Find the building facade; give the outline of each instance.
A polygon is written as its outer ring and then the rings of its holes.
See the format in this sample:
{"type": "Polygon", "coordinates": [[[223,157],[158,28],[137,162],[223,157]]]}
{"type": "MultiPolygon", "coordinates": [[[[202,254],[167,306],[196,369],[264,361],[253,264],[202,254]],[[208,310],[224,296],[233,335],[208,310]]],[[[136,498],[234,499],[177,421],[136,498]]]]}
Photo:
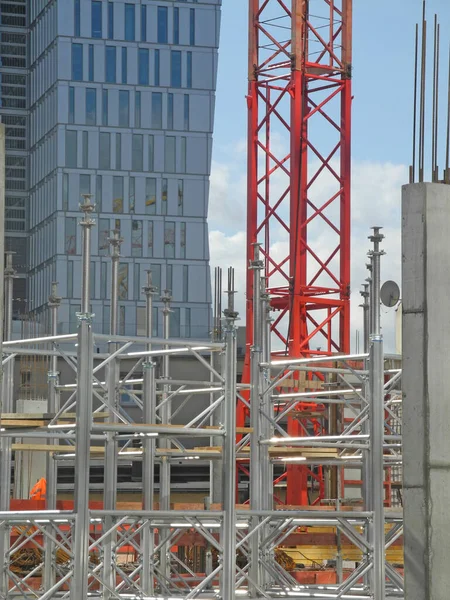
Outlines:
{"type": "MultiPolygon", "coordinates": [[[[155,298],[154,334],[162,335],[162,321],[159,298],[165,288],[172,294],[171,336],[203,338],[209,335],[211,294],[207,218],[220,18],[220,0],[128,0],[66,0],[62,1],[34,0],[30,2],[0,3],[25,7],[28,39],[27,81],[27,194],[23,196],[28,208],[26,224],[29,309],[46,321],[50,283],[57,280],[63,301],[60,311],[60,332],[74,330],[80,305],[81,277],[81,240],[79,203],[83,194],[91,193],[96,206],[96,225],[92,231],[92,308],[97,332],[109,330],[110,264],[108,240],[113,230],[119,230],[123,239],[119,272],[119,316],[121,333],[144,333],[144,299],[142,290],[149,267],[159,291],[155,298]]],[[[7,70],[2,62],[2,85],[7,70]]],[[[2,104],[2,120],[7,115],[2,104]]]]}

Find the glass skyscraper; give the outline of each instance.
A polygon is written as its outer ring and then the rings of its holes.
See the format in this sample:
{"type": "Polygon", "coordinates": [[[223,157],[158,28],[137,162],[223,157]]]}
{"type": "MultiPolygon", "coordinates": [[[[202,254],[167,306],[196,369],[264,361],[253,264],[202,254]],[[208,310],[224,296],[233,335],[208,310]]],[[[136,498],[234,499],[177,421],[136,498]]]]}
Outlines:
{"type": "Polygon", "coordinates": [[[80,305],[81,273],[81,241],[79,204],[83,193],[92,193],[96,207],[96,225],[93,229],[92,300],[96,331],[109,331],[110,266],[108,238],[113,230],[119,230],[123,240],[119,270],[120,326],[122,334],[144,333],[144,301],[142,290],[149,267],[158,290],[154,314],[154,334],[162,334],[159,297],[164,289],[172,290],[171,336],[205,337],[209,334],[211,302],[207,216],[221,0],[113,0],[18,0],[1,3],[1,117],[7,132],[7,246],[16,253],[18,294],[26,296],[27,310],[47,320],[46,305],[52,281],[58,281],[63,302],[60,311],[60,332],[74,330],[80,305]]]}

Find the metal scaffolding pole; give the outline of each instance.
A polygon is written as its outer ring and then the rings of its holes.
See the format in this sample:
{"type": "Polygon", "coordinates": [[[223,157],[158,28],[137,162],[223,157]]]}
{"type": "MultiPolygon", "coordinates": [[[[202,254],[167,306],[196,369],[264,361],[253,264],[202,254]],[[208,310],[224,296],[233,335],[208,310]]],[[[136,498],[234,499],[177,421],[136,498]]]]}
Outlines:
{"type": "MultiPolygon", "coordinates": [[[[260,257],[260,245],[254,244],[254,259],[249,266],[253,271],[253,343],[250,356],[251,381],[250,398],[250,421],[252,432],[250,439],[250,509],[257,511],[263,508],[261,503],[262,495],[262,478],[261,449],[260,442],[262,438],[261,425],[261,373],[260,366],[262,362],[262,349],[263,329],[265,325],[262,313],[261,290],[261,274],[264,264],[260,257]]],[[[249,592],[251,597],[257,597],[261,585],[260,550],[260,530],[258,526],[258,517],[251,517],[251,527],[256,530],[251,537],[250,549],[249,592]]]]}
{"type": "Polygon", "coordinates": [[[91,228],[95,223],[90,216],[95,207],[91,203],[91,195],[83,195],[84,201],[79,207],[85,216],[81,222],[83,242],[82,261],[82,287],[81,310],[78,316],[77,377],[76,428],[75,489],[75,496],[74,507],[76,516],[73,537],[73,574],[70,590],[70,600],[77,600],[88,597],[89,557],[89,534],[90,520],[89,505],[90,439],[93,403],[92,390],[93,352],[92,315],[90,305],[90,267],[91,245],[91,228]]]}
{"type": "MultiPolygon", "coordinates": [[[[159,504],[160,510],[170,510],[171,472],[171,464],[168,456],[165,454],[161,457],[160,472],[160,481],[159,504]]],[[[168,425],[171,421],[171,408],[170,387],[168,383],[170,375],[170,355],[167,353],[163,355],[163,363],[162,378],[164,381],[161,402],[162,406],[160,415],[162,425],[168,425]]],[[[168,340],[170,336],[170,315],[171,311],[170,306],[171,299],[170,290],[165,290],[162,298],[163,306],[163,339],[168,340]]],[[[160,569],[163,576],[166,580],[170,580],[170,544],[167,543],[162,545],[160,553],[160,569]]],[[[160,438],[159,448],[166,450],[171,447],[171,443],[169,439],[165,437],[160,438]]],[[[165,349],[169,350],[169,345],[165,344],[165,349]]]]}
{"type": "MultiPolygon", "coordinates": [[[[116,509],[117,489],[117,447],[116,434],[110,431],[106,433],[104,473],[104,509],[110,511],[116,509]]],[[[122,242],[119,231],[114,230],[109,240],[111,252],[111,296],[110,319],[110,333],[112,337],[118,335],[118,306],[119,284],[118,278],[120,255],[120,246],[122,242]]],[[[111,532],[104,542],[103,564],[104,578],[106,585],[103,594],[104,600],[109,600],[112,596],[110,590],[115,588],[115,559],[113,548],[117,537],[113,528],[113,519],[109,517],[105,519],[105,529],[111,532]]],[[[119,384],[119,362],[115,357],[110,360],[107,366],[107,385],[108,423],[118,423],[117,415],[119,410],[119,404],[118,400],[119,394],[118,388],[119,384]]],[[[118,349],[118,342],[109,342],[109,355],[113,357],[118,349]]]]}
{"type": "MultiPolygon", "coordinates": [[[[53,453],[47,451],[46,456],[46,477],[47,481],[46,496],[46,510],[56,510],[57,494],[57,479],[58,467],[57,462],[54,458],[53,453]]],[[[52,355],[50,361],[48,376],[48,412],[53,416],[59,409],[59,393],[57,387],[59,383],[58,358],[56,355],[52,355]]],[[[44,589],[50,589],[55,583],[55,578],[56,574],[55,567],[56,563],[54,555],[55,543],[47,536],[45,544],[44,589]]],[[[57,293],[57,283],[53,281],[51,292],[48,301],[48,305],[51,315],[51,335],[56,336],[58,332],[58,310],[61,303],[61,299],[57,293]]],[[[48,440],[48,444],[53,446],[59,443],[57,438],[51,437],[48,440]]],[[[50,535],[52,531],[51,523],[47,528],[50,535]]]]}
{"type": "MultiPolygon", "coordinates": [[[[10,511],[11,483],[12,439],[8,437],[3,437],[0,442],[0,479],[1,483],[0,490],[0,511],[10,511]]],[[[6,266],[4,270],[4,289],[5,293],[4,314],[4,337],[5,341],[11,340],[12,336],[13,287],[15,272],[12,265],[12,252],[6,252],[6,266]]],[[[0,559],[1,563],[0,582],[0,596],[8,597],[8,570],[5,557],[10,545],[10,532],[8,525],[3,522],[0,526],[0,559]]],[[[2,386],[2,398],[1,409],[3,413],[12,413],[14,409],[13,393],[14,389],[14,357],[5,365],[2,386]]]]}
{"type": "Polygon", "coordinates": [[[228,307],[224,312],[225,317],[224,324],[225,341],[226,345],[224,370],[225,380],[224,419],[225,435],[223,444],[223,476],[222,480],[223,492],[223,509],[224,513],[222,542],[223,548],[222,565],[221,594],[222,600],[234,600],[236,596],[236,535],[235,531],[236,521],[236,446],[235,441],[236,419],[236,372],[237,346],[235,322],[238,315],[234,308],[234,270],[230,269],[228,273],[228,307]]]}
{"type": "Polygon", "coordinates": [[[370,253],[372,264],[372,329],[370,337],[370,344],[369,375],[370,387],[371,467],[371,491],[372,495],[371,508],[373,512],[373,589],[372,589],[374,600],[385,600],[385,539],[384,528],[385,524],[384,511],[384,464],[383,460],[384,426],[384,367],[383,338],[380,325],[380,259],[384,252],[380,250],[380,242],[384,237],[380,232],[380,227],[373,227],[373,235],[369,238],[373,243],[373,249],[370,253]]]}
{"type": "MultiPolygon", "coordinates": [[[[154,482],[156,441],[154,437],[145,436],[142,441],[143,449],[142,475],[143,511],[154,511],[154,482]]],[[[142,555],[142,575],[141,582],[144,595],[154,595],[154,531],[147,523],[143,531],[141,551],[142,555]]],[[[156,423],[156,383],[154,363],[149,356],[143,363],[143,423],[156,423]]],[[[146,299],[146,337],[150,339],[152,335],[153,313],[153,296],[158,289],[152,285],[152,272],[147,271],[147,284],[143,289],[146,299]]],[[[146,351],[151,351],[153,345],[149,341],[146,345],[146,351]]]]}

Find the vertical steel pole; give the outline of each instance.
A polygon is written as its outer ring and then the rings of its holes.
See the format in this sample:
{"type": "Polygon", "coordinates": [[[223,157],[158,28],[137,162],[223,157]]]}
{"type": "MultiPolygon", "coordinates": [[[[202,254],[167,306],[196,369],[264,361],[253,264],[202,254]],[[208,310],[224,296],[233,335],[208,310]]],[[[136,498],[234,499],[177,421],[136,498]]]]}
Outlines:
{"type": "Polygon", "coordinates": [[[90,216],[95,207],[91,203],[91,195],[84,195],[84,201],[80,207],[85,216],[80,223],[83,232],[81,312],[77,315],[78,321],[77,370],[76,437],[75,482],[75,500],[74,505],[76,517],[73,538],[73,575],[70,588],[70,600],[79,600],[88,596],[89,561],[89,531],[90,523],[89,500],[90,450],[90,437],[92,422],[92,404],[93,341],[92,322],[93,316],[90,305],[90,268],[91,246],[91,228],[95,223],[90,216]]]}
{"type": "MultiPolygon", "coordinates": [[[[1,458],[0,463],[0,511],[10,511],[11,484],[12,438],[2,437],[0,441],[1,458]]],[[[4,270],[4,290],[5,294],[4,315],[4,337],[6,341],[12,339],[12,316],[13,294],[13,283],[15,272],[12,266],[12,253],[6,252],[6,266],[4,270]]],[[[2,566],[0,577],[0,596],[8,597],[8,570],[9,560],[7,556],[10,545],[10,536],[8,524],[2,524],[0,528],[0,559],[2,566]]],[[[14,359],[8,361],[4,371],[5,375],[2,382],[2,396],[1,409],[5,414],[14,412],[13,401],[14,371],[14,359]]]]}
{"type": "MultiPolygon", "coordinates": [[[[161,456],[160,473],[160,490],[159,494],[160,504],[160,510],[170,510],[171,472],[170,457],[166,453],[161,456]]],[[[162,377],[164,380],[162,399],[163,404],[160,415],[162,424],[170,424],[171,420],[171,401],[167,400],[170,393],[170,387],[168,383],[170,376],[170,359],[168,353],[163,356],[163,370],[162,377]]],[[[171,298],[169,290],[165,290],[161,299],[164,305],[163,312],[163,338],[168,341],[170,334],[170,315],[171,311],[170,306],[171,298]]],[[[166,580],[170,581],[170,545],[165,543],[161,549],[160,558],[160,564],[162,575],[166,580]]],[[[165,436],[160,439],[159,447],[166,450],[172,445],[169,439],[165,436]]],[[[163,347],[168,351],[169,345],[167,344],[163,347]]]]}
{"type": "Polygon", "coordinates": [[[372,273],[372,299],[373,327],[370,337],[370,359],[369,376],[370,380],[371,434],[370,441],[371,445],[372,471],[371,484],[373,519],[373,600],[385,600],[385,539],[384,528],[385,524],[384,513],[384,466],[383,462],[384,426],[384,367],[383,338],[380,325],[380,258],[383,253],[380,249],[380,242],[384,237],[380,232],[380,227],[373,227],[373,234],[370,239],[373,243],[373,249],[370,253],[373,268],[372,273]]]}
{"type": "MultiPolygon", "coordinates": [[[[369,511],[372,510],[371,485],[371,471],[372,471],[370,450],[362,450],[362,471],[361,475],[362,481],[362,497],[365,510],[369,511]]],[[[369,353],[369,348],[370,326],[372,320],[370,301],[371,291],[368,290],[371,288],[371,283],[363,284],[363,289],[360,293],[363,299],[363,304],[361,305],[363,309],[363,349],[364,353],[369,353]]],[[[366,376],[363,386],[363,394],[365,399],[370,402],[370,386],[366,376]]],[[[369,420],[364,421],[361,427],[361,433],[366,434],[370,434],[370,422],[371,416],[369,413],[369,420]]],[[[369,572],[364,579],[365,586],[370,589],[373,577],[373,573],[369,572]]],[[[365,525],[365,528],[368,539],[372,539],[373,527],[365,525]]],[[[369,361],[366,359],[363,364],[366,371],[369,366],[369,361]]],[[[370,272],[372,272],[372,265],[370,265],[370,272]]]]}
{"type": "MultiPolygon", "coordinates": [[[[143,437],[142,481],[143,495],[143,510],[148,511],[154,510],[154,479],[156,443],[154,437],[143,437]]],[[[143,421],[148,424],[156,423],[156,389],[155,366],[152,360],[148,357],[143,364],[143,421]]],[[[154,595],[154,532],[147,524],[142,533],[142,588],[145,595],[154,595]]],[[[151,341],[152,336],[153,310],[153,296],[157,290],[152,284],[152,272],[147,271],[147,284],[143,289],[146,299],[146,335],[147,341],[146,350],[151,352],[152,346],[151,341]]]]}
{"type": "MultiPolygon", "coordinates": [[[[274,410],[274,406],[271,400],[271,395],[267,393],[267,389],[271,381],[271,375],[270,366],[268,366],[261,371],[261,439],[271,439],[274,435],[274,429],[269,419],[274,419],[275,415],[274,410]]],[[[271,326],[272,320],[270,314],[270,298],[267,292],[267,278],[261,276],[261,306],[262,328],[262,352],[261,356],[263,364],[270,365],[271,361],[271,326]]],[[[261,477],[261,510],[273,510],[273,483],[274,479],[273,470],[273,466],[270,458],[268,445],[260,445],[261,477]]],[[[265,563],[270,563],[275,560],[274,551],[271,551],[266,548],[263,555],[259,558],[265,563]]],[[[266,569],[262,566],[261,571],[261,582],[263,586],[270,582],[270,575],[266,569]]],[[[262,538],[267,538],[271,532],[271,528],[269,524],[261,532],[262,538]]]]}
{"type": "Polygon", "coordinates": [[[235,533],[236,519],[236,443],[236,380],[237,346],[235,321],[238,315],[234,308],[234,272],[230,268],[228,289],[229,295],[228,308],[224,311],[225,319],[224,327],[225,343],[225,364],[224,368],[225,384],[224,415],[224,425],[226,434],[223,441],[223,533],[222,538],[223,554],[222,558],[223,570],[221,583],[223,600],[235,600],[236,558],[236,537],[235,533]]]}
{"type": "MultiPolygon", "coordinates": [[[[250,362],[251,383],[250,388],[250,420],[252,431],[250,439],[250,509],[257,511],[261,510],[262,485],[261,460],[261,449],[260,445],[261,437],[261,381],[260,364],[262,360],[262,342],[264,325],[261,302],[261,273],[264,265],[260,257],[260,245],[254,244],[254,258],[249,267],[253,272],[253,343],[251,347],[250,362]]],[[[259,554],[260,550],[260,531],[258,525],[259,517],[255,516],[250,519],[250,528],[257,529],[250,538],[250,571],[249,592],[251,597],[257,597],[261,582],[261,574],[259,554]]]]}
{"type": "MultiPolygon", "coordinates": [[[[5,126],[0,123],[0,389],[2,397],[0,400],[0,414],[4,412],[3,403],[4,403],[3,384],[3,348],[4,326],[4,315],[5,293],[4,285],[5,247],[5,231],[4,227],[5,223],[5,126]]],[[[9,533],[4,525],[0,527],[0,595],[6,596],[7,586],[6,563],[5,551],[9,546],[9,533]]],[[[10,469],[10,465],[6,463],[7,458],[5,457],[3,440],[7,439],[3,437],[0,441],[0,472],[1,482],[5,481],[10,469]]],[[[6,502],[0,491],[0,509],[4,511],[6,502]]],[[[9,500],[7,510],[9,509],[9,500]]]]}
{"type": "MultiPolygon", "coordinates": [[[[46,452],[46,477],[47,481],[46,496],[46,506],[47,510],[56,510],[57,494],[57,475],[58,469],[57,462],[54,458],[52,452],[46,452]]],[[[58,357],[53,355],[50,360],[50,367],[48,373],[48,412],[54,416],[59,408],[59,394],[57,388],[59,382],[58,361],[58,357]]],[[[56,561],[54,555],[55,544],[49,537],[45,537],[44,589],[49,590],[55,583],[56,573],[55,569],[56,561]]],[[[57,283],[53,281],[50,297],[49,295],[48,304],[51,314],[51,335],[56,336],[58,332],[58,310],[61,303],[61,299],[57,294],[57,283]]],[[[51,445],[59,444],[59,440],[55,438],[49,438],[48,443],[51,445]]],[[[48,529],[49,534],[52,534],[53,527],[49,524],[48,529]]]]}
{"type": "MultiPolygon", "coordinates": [[[[117,444],[114,431],[106,433],[105,452],[104,479],[104,509],[113,511],[116,507],[117,487],[117,444]]],[[[122,242],[119,231],[114,230],[112,236],[109,240],[111,253],[111,297],[110,320],[110,336],[118,336],[118,307],[119,285],[118,276],[120,256],[120,246],[122,242]]],[[[119,382],[119,364],[115,357],[109,363],[107,367],[107,390],[109,423],[118,423],[117,415],[119,408],[119,394],[118,390],[119,382]]],[[[103,600],[109,600],[112,596],[110,589],[115,589],[115,557],[113,549],[117,538],[114,531],[104,541],[103,564],[104,578],[107,585],[103,591],[103,600]]],[[[105,519],[105,530],[112,529],[113,519],[109,515],[105,519]]],[[[112,340],[109,344],[109,351],[112,355],[118,348],[118,343],[112,340]]]]}

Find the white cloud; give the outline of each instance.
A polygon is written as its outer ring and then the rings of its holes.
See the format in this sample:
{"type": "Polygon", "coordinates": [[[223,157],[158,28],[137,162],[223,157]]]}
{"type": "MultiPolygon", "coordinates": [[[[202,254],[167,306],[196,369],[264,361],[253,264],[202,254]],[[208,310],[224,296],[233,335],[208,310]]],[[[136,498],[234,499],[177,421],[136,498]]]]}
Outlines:
{"type": "MultiPolygon", "coordinates": [[[[362,331],[362,313],[358,306],[362,300],[359,292],[367,274],[365,266],[371,243],[368,239],[370,228],[375,225],[384,227],[383,232],[386,238],[381,245],[388,255],[382,259],[382,280],[393,279],[400,282],[401,249],[400,232],[400,209],[401,187],[407,180],[407,167],[400,165],[355,161],[353,165],[352,182],[352,205],[351,316],[352,344],[354,344],[356,330],[362,331]]],[[[246,242],[246,165],[242,152],[241,143],[236,146],[236,159],[225,163],[214,162],[211,180],[210,213],[209,219],[210,235],[211,267],[220,266],[225,269],[230,265],[236,268],[236,305],[244,323],[245,318],[246,242]]],[[[310,240],[321,256],[328,256],[334,247],[335,240],[330,237],[327,230],[316,226],[310,240]]],[[[382,308],[382,322],[388,351],[395,351],[394,328],[394,310],[382,308]]],[[[287,233],[279,226],[271,240],[271,253],[279,258],[285,256],[288,249],[287,233]]],[[[320,198],[321,192],[329,195],[333,177],[324,176],[319,189],[315,190],[316,198],[320,198]]],[[[280,181],[278,185],[280,190],[284,183],[280,181]]]]}

